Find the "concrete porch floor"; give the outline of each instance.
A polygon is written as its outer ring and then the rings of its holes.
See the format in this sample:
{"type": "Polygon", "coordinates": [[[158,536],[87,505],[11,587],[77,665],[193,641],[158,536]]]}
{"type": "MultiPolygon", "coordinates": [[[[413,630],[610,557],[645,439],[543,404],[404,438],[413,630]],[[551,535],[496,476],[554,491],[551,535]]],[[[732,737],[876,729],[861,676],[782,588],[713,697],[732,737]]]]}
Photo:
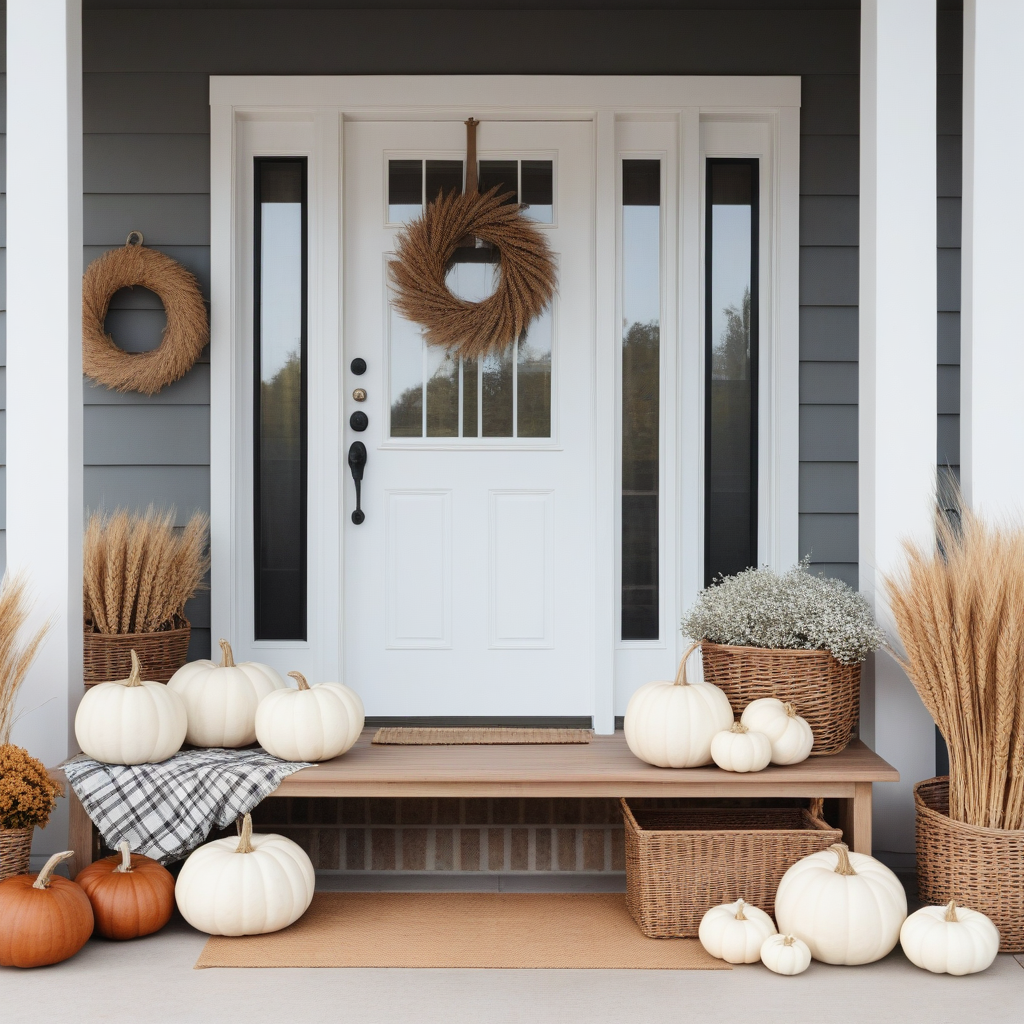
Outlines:
{"type": "Polygon", "coordinates": [[[0,968],[0,1018],[7,1024],[135,1024],[202,1024],[215,1019],[241,1020],[248,1024],[321,1024],[343,1020],[348,1024],[452,1024],[456,1022],[587,1022],[666,1021],[713,1022],[753,1014],[761,1024],[821,1024],[822,1020],[943,1024],[1024,1021],[1024,968],[1013,956],[1001,955],[986,973],[965,978],[931,975],[912,966],[898,948],[882,962],[853,969],[814,964],[799,978],[779,978],[760,965],[737,967],[731,972],[610,971],[293,969],[262,970],[192,969],[206,939],[177,917],[161,933],[135,942],[116,944],[93,938],[75,958],[53,967],[27,971],[0,968]]]}

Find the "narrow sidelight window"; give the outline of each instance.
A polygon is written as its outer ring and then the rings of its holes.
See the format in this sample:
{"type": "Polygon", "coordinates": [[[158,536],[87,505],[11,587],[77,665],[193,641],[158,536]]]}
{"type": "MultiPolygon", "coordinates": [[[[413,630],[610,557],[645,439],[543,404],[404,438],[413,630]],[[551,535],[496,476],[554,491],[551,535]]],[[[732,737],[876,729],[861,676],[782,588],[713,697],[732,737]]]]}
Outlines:
{"type": "Polygon", "coordinates": [[[307,635],[307,225],[306,159],[302,158],[256,158],[255,163],[255,250],[254,381],[255,435],[254,495],[255,573],[255,638],[259,640],[305,640],[307,635]]]}
{"type": "Polygon", "coordinates": [[[706,374],[705,585],[722,574],[730,575],[757,564],[757,528],[758,276],[758,159],[707,159],[705,350],[706,374]]]}
{"type": "Polygon", "coordinates": [[[661,287],[660,236],[661,164],[659,160],[624,159],[622,166],[622,444],[621,635],[622,640],[654,640],[659,638],[659,533],[660,333],[661,287]]]}

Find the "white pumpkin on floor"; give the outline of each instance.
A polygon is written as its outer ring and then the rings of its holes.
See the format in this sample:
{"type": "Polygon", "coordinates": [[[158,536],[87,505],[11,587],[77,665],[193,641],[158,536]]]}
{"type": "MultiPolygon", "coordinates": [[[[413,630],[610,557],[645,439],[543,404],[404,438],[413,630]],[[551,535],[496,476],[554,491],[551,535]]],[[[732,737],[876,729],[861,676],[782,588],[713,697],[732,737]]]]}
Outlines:
{"type": "Polygon", "coordinates": [[[711,756],[716,765],[724,770],[741,773],[762,771],[771,762],[771,742],[765,734],[750,729],[740,722],[734,722],[730,728],[715,735],[711,745],[711,756]]]}
{"type": "Polygon", "coordinates": [[[193,927],[208,934],[232,936],[263,934],[286,928],[304,914],[314,896],[315,874],[310,858],[297,844],[283,836],[252,834],[251,815],[245,814],[240,836],[216,840],[197,848],[182,865],[175,887],[175,898],[181,914],[193,927]]]}
{"type": "Polygon", "coordinates": [[[749,703],[741,715],[742,724],[753,730],[763,733],[770,739],[772,752],[771,761],[779,765],[795,764],[804,761],[810,754],[814,740],[811,728],[807,721],[798,715],[794,706],[774,698],[762,698],[749,703]]]}
{"type": "Polygon", "coordinates": [[[111,764],[131,765],[163,762],[179,750],[186,736],[187,726],[186,708],[179,695],[162,683],[142,680],[139,659],[134,649],[131,653],[131,674],[127,680],[104,682],[89,688],[80,702],[75,719],[76,738],[84,753],[95,760],[111,764]]]}
{"type": "Polygon", "coordinates": [[[301,673],[293,671],[288,674],[298,682],[298,689],[287,688],[274,691],[262,699],[257,709],[255,721],[256,738],[269,753],[284,760],[313,762],[335,758],[351,748],[361,733],[364,722],[364,709],[361,699],[352,689],[339,683],[321,683],[311,687],[301,673]]]}
{"type": "Polygon", "coordinates": [[[204,659],[186,664],[171,677],[167,686],[180,695],[186,707],[188,718],[187,742],[199,747],[243,747],[256,741],[255,721],[256,711],[261,700],[275,690],[286,688],[287,684],[277,671],[268,665],[254,662],[235,664],[230,644],[224,638],[220,642],[222,656],[220,664],[204,659]]]}
{"type": "Polygon", "coordinates": [[[850,852],[845,844],[838,843],[825,850],[805,857],[789,868],[781,880],[776,894],[775,915],[781,932],[795,935],[807,944],[814,959],[832,964],[855,965],[869,963],[883,958],[894,948],[907,913],[906,893],[896,875],[882,863],[869,856],[850,852]]]}
{"type": "Polygon", "coordinates": [[[979,912],[956,905],[953,900],[946,907],[930,906],[924,907],[907,917],[900,931],[900,941],[907,958],[917,966],[933,973],[946,973],[958,976],[984,971],[992,964],[999,949],[1000,937],[998,930],[990,918],[979,912]]]}
{"type": "Polygon", "coordinates": [[[703,917],[699,926],[698,937],[703,947],[711,955],[732,964],[755,963],[760,959],[761,949],[766,939],[777,931],[770,916],[758,908],[740,899],[734,903],[721,905],[708,910],[703,917]]]}
{"type": "Polygon", "coordinates": [[[624,735],[630,750],[641,760],[661,767],[684,768],[708,764],[711,760],[711,743],[716,734],[729,729],[733,721],[733,713],[728,699],[722,690],[708,682],[689,683],[686,674],[686,660],[698,644],[694,644],[684,654],[674,681],[654,681],[641,686],[630,699],[624,719],[624,735]]]}
{"type": "Polygon", "coordinates": [[[761,947],[760,959],[768,969],[780,975],[793,976],[801,973],[807,969],[811,960],[810,951],[806,943],[792,935],[775,934],[767,938],[761,947]]]}

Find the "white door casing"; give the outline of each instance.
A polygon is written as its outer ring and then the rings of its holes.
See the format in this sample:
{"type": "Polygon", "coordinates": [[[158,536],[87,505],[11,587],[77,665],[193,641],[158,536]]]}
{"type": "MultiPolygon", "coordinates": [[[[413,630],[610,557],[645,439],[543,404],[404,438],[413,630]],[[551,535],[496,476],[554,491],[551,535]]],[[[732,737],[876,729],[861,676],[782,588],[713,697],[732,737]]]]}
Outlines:
{"type": "MultiPolygon", "coordinates": [[[[348,571],[342,540],[353,502],[345,455],[351,437],[343,398],[354,387],[347,362],[360,353],[343,296],[348,271],[346,185],[348,128],[381,121],[461,123],[470,114],[484,122],[578,122],[590,131],[587,235],[591,366],[587,468],[591,514],[588,650],[579,652],[588,707],[543,699],[515,711],[471,711],[464,700],[428,702],[376,714],[592,714],[598,731],[609,732],[637,684],[672,671],[683,641],[674,625],[700,589],[703,571],[703,157],[742,154],[761,157],[761,323],[759,559],[781,568],[797,560],[798,374],[798,228],[799,78],[447,77],[365,77],[331,78],[215,77],[211,79],[211,218],[212,222],[211,475],[213,634],[231,636],[239,656],[268,661],[281,669],[298,668],[318,678],[340,678],[347,669],[348,571]],[[305,154],[309,161],[309,630],[305,642],[254,641],[252,610],[251,241],[253,155],[305,154]],[[618,643],[618,441],[621,327],[618,318],[618,170],[624,154],[663,158],[663,259],[661,640],[618,643]]],[[[545,486],[529,475],[488,485],[487,521],[500,520],[513,498],[524,503],[535,534],[547,530],[545,486]]],[[[392,510],[399,516],[413,514],[401,491],[418,490],[435,530],[458,537],[448,486],[425,480],[392,486],[392,510]]],[[[495,626],[490,610],[481,644],[494,654],[495,626]]],[[[543,460],[554,451],[516,451],[516,457],[543,460]]],[[[381,455],[369,444],[368,482],[381,455]]],[[[384,418],[371,393],[370,422],[384,418]]],[[[556,412],[557,431],[565,429],[564,409],[556,412]]],[[[503,652],[516,656],[540,653],[537,648],[503,652]]],[[[374,272],[383,272],[379,249],[374,272]]]]}

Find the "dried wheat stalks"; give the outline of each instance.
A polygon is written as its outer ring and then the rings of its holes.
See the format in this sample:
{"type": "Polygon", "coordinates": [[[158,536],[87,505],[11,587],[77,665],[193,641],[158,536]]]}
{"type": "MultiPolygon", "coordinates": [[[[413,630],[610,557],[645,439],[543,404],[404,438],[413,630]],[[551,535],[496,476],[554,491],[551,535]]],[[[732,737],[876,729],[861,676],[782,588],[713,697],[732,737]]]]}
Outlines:
{"type": "Polygon", "coordinates": [[[84,536],[84,604],[87,627],[98,633],[115,634],[151,632],[171,626],[175,618],[184,618],[184,605],[202,586],[209,564],[207,549],[208,516],[196,512],[182,531],[173,529],[174,510],[159,514],[151,507],[143,514],[118,509],[109,518],[97,513],[90,517],[84,536]]]}
{"type": "Polygon", "coordinates": [[[937,517],[937,550],[925,552],[913,544],[905,544],[906,562],[886,579],[891,608],[904,652],[900,661],[945,738],[950,756],[950,817],[980,827],[1024,829],[1024,525],[993,527],[964,509],[958,524],[943,512],[937,517]]]}
{"type": "Polygon", "coordinates": [[[29,614],[27,595],[28,582],[26,576],[5,574],[0,589],[0,747],[9,742],[11,730],[14,723],[17,693],[54,620],[49,620],[23,645],[18,638],[29,614]]]}

